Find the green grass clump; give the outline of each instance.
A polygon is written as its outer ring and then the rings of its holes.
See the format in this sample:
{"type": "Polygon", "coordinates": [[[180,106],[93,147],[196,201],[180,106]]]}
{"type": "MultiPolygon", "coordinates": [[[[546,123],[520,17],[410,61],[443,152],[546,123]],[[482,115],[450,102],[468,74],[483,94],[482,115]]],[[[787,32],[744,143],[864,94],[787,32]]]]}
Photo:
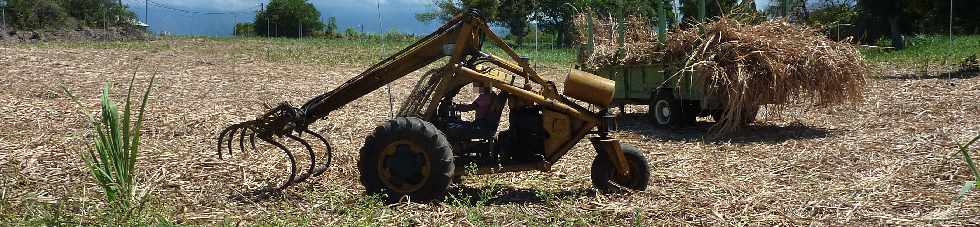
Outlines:
{"type": "Polygon", "coordinates": [[[901,65],[927,65],[925,64],[937,65],[945,63],[948,65],[958,65],[961,61],[969,56],[980,53],[980,35],[958,36],[954,36],[953,41],[952,48],[950,48],[949,37],[945,36],[931,35],[933,36],[919,36],[910,38],[910,44],[905,49],[899,50],[867,49],[860,50],[868,61],[875,62],[889,63],[901,65]]]}
{"type": "MultiPolygon", "coordinates": [[[[131,100],[135,75],[130,83],[122,113],[120,113],[116,104],[109,99],[110,84],[106,82],[100,100],[101,109],[99,120],[90,119],[96,135],[92,149],[81,155],[95,182],[102,188],[110,208],[123,220],[128,220],[138,206],[133,203],[144,196],[137,196],[134,191],[136,163],[139,153],[142,123],[150,90],[155,79],[151,78],[148,86],[142,96],[142,101],[136,113],[136,118],[132,119],[133,110],[131,100]]],[[[77,99],[68,92],[79,105],[77,99]]]]}

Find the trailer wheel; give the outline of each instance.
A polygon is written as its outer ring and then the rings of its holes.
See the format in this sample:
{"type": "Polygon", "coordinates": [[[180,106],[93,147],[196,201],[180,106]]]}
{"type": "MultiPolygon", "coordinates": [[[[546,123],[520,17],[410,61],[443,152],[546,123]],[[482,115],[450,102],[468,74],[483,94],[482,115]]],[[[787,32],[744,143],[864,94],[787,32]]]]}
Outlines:
{"type": "Polygon", "coordinates": [[[683,111],[684,107],[679,99],[675,99],[669,91],[660,91],[655,97],[649,105],[648,116],[653,124],[658,127],[665,128],[676,127],[684,125],[689,117],[685,116],[685,111],[683,111]]]}
{"type": "Polygon", "coordinates": [[[629,173],[625,177],[617,174],[615,167],[606,151],[599,151],[591,166],[591,179],[594,187],[599,190],[605,192],[616,192],[623,188],[640,191],[645,190],[648,184],[650,174],[649,169],[649,164],[647,160],[639,149],[630,145],[623,144],[622,149],[630,168],[629,173]]]}
{"type": "Polygon", "coordinates": [[[368,137],[360,151],[358,166],[361,173],[361,182],[369,194],[385,194],[389,202],[396,202],[406,197],[413,201],[419,201],[423,202],[441,198],[450,184],[454,169],[452,149],[450,144],[443,133],[430,123],[415,117],[408,118],[400,117],[389,121],[379,127],[368,137]]]}

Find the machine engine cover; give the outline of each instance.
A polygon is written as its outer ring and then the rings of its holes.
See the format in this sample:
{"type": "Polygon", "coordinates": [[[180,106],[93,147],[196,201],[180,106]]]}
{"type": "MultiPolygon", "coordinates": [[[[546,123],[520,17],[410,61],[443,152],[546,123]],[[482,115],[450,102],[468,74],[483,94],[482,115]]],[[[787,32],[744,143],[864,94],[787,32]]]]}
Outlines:
{"type": "Polygon", "coordinates": [[[592,104],[604,108],[608,107],[612,102],[615,90],[615,82],[611,80],[583,71],[572,69],[568,74],[564,83],[565,88],[563,92],[566,96],[592,104]]]}

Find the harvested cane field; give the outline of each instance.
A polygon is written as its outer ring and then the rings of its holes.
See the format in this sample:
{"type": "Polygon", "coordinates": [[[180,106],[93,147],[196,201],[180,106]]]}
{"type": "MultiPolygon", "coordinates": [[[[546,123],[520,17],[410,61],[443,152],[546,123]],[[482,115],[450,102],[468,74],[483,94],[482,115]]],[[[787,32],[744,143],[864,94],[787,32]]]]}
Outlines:
{"type": "MultiPolygon", "coordinates": [[[[0,170],[0,221],[2,225],[89,224],[105,223],[109,216],[100,187],[94,183],[80,156],[90,148],[93,135],[87,116],[96,114],[103,82],[111,82],[113,99],[121,101],[130,78],[135,75],[137,88],[144,87],[152,74],[158,79],[150,95],[144,131],[142,153],[136,165],[139,190],[147,192],[141,216],[133,222],[147,224],[396,225],[649,225],[658,224],[681,225],[803,224],[834,225],[901,224],[980,224],[980,193],[972,192],[958,202],[955,198],[963,182],[973,178],[955,146],[980,133],[980,77],[975,73],[949,78],[941,76],[920,77],[887,62],[873,63],[862,102],[851,106],[819,108],[803,104],[786,104],[777,116],[767,116],[733,135],[710,141],[703,140],[711,125],[703,118],[698,126],[671,131],[656,129],[644,119],[645,107],[631,105],[620,119],[615,136],[644,150],[653,170],[647,191],[604,195],[591,188],[588,170],[596,151],[583,140],[549,172],[531,172],[463,177],[463,184],[452,186],[444,201],[430,204],[402,203],[389,205],[364,194],[357,175],[356,154],[368,133],[389,117],[388,93],[382,89],[360,99],[312,126],[331,138],[335,160],[325,175],[289,188],[287,192],[262,201],[241,200],[239,195],[252,188],[264,175],[285,174],[282,155],[267,145],[253,152],[217,159],[217,133],[227,125],[251,119],[267,110],[264,105],[284,101],[299,104],[346,81],[378,60],[376,47],[335,41],[177,38],[146,42],[17,44],[0,46],[0,170]],[[80,97],[80,108],[64,93],[65,88],[80,97]]],[[[559,82],[574,59],[539,64],[539,73],[559,82]]],[[[407,94],[421,71],[393,83],[390,88],[396,104],[407,94]]]]}

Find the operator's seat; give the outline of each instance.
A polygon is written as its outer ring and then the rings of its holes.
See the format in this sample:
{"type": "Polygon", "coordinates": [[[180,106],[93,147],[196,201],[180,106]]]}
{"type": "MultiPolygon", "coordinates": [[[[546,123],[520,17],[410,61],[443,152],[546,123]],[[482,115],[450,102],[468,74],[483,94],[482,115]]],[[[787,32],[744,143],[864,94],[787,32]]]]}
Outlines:
{"type": "Polygon", "coordinates": [[[500,123],[501,118],[503,109],[506,105],[508,98],[508,93],[501,91],[500,93],[494,96],[490,106],[490,115],[486,116],[486,117],[475,122],[477,124],[479,132],[475,134],[477,138],[491,138],[495,135],[500,123]]]}

